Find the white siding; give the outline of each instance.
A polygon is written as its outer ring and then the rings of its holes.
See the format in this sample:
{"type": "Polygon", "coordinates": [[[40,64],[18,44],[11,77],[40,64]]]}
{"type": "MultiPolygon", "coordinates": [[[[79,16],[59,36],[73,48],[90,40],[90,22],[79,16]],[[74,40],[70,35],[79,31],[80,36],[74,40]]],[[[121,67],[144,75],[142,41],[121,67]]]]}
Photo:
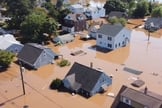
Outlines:
{"type": "Polygon", "coordinates": [[[112,49],[116,49],[127,45],[130,40],[131,32],[129,30],[123,29],[116,35],[118,36],[107,36],[103,34],[97,33],[97,38],[96,42],[97,46],[103,47],[104,48],[112,49]],[[111,37],[112,38],[111,41],[107,39],[109,38],[107,37],[111,37]],[[102,35],[102,38],[99,38],[99,35],[102,35]],[[108,46],[108,44],[112,45],[112,47],[108,46]]]}
{"type": "Polygon", "coordinates": [[[103,34],[97,34],[97,43],[96,41],[98,47],[99,46],[104,48],[113,49],[114,49],[114,38],[111,36],[107,36],[103,34]],[[107,44],[111,44],[113,46],[111,48],[107,46],[109,45],[107,44]],[[107,37],[111,37],[111,41],[107,39],[109,38],[107,37]],[[102,35],[102,38],[99,38],[99,35],[102,35]]]}
{"type": "Polygon", "coordinates": [[[131,33],[130,35],[131,32],[125,29],[123,29],[123,30],[119,32],[117,36],[115,38],[114,45],[114,49],[122,47],[126,45],[127,45],[130,40],[130,37],[131,33]],[[117,47],[116,48],[116,46],[117,46],[117,47]]]}

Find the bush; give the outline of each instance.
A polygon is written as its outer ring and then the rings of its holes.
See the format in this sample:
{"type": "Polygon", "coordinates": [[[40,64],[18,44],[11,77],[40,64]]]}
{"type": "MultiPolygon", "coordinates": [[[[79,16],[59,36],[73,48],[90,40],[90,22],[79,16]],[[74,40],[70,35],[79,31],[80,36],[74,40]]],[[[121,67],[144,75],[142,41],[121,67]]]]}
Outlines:
{"type": "Polygon", "coordinates": [[[61,67],[68,66],[70,65],[70,62],[67,60],[64,59],[62,60],[57,64],[61,67]]]}
{"type": "Polygon", "coordinates": [[[123,26],[125,26],[127,22],[125,18],[115,18],[117,17],[108,19],[109,23],[113,25],[114,24],[118,24],[119,23],[123,26]]]}
{"type": "Polygon", "coordinates": [[[60,88],[60,87],[62,84],[62,80],[58,78],[57,78],[53,80],[50,86],[50,89],[56,89],[60,88]]]}
{"type": "Polygon", "coordinates": [[[11,63],[13,60],[15,55],[12,53],[5,51],[0,51],[0,65],[4,67],[8,67],[11,63]]]}

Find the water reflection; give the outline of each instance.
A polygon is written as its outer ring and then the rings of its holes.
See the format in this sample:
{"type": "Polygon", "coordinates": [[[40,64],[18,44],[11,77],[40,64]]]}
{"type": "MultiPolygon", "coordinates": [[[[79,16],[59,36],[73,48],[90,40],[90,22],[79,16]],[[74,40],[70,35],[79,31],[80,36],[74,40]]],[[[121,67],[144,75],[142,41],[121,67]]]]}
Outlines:
{"type": "Polygon", "coordinates": [[[130,44],[129,46],[128,44],[128,46],[117,49],[114,50],[107,53],[98,52],[97,50],[96,54],[96,58],[108,61],[113,63],[120,64],[124,64],[127,59],[129,55],[130,44]]]}

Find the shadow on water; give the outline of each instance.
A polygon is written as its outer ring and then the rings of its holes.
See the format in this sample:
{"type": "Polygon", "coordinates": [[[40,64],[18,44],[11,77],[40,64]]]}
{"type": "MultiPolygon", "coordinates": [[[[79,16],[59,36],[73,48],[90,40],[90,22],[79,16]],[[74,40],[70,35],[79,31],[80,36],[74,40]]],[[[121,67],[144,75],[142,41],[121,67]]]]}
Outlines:
{"type": "Polygon", "coordinates": [[[87,48],[90,49],[104,53],[108,53],[112,51],[111,49],[108,49],[100,47],[96,45],[94,45],[87,48]]]}
{"type": "Polygon", "coordinates": [[[14,100],[24,95],[22,94],[20,95],[19,95],[10,99],[7,100],[1,103],[0,102],[0,107],[5,105],[5,104],[14,100]]]}

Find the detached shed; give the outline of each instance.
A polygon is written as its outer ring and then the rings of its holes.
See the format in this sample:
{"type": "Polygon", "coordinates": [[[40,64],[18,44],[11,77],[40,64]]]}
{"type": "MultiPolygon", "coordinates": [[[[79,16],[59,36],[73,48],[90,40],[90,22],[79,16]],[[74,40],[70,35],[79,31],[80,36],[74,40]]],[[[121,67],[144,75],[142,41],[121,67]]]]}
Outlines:
{"type": "Polygon", "coordinates": [[[54,38],[53,41],[55,43],[65,44],[73,41],[74,40],[74,36],[71,34],[64,34],[66,35],[61,35],[54,38]]]}

